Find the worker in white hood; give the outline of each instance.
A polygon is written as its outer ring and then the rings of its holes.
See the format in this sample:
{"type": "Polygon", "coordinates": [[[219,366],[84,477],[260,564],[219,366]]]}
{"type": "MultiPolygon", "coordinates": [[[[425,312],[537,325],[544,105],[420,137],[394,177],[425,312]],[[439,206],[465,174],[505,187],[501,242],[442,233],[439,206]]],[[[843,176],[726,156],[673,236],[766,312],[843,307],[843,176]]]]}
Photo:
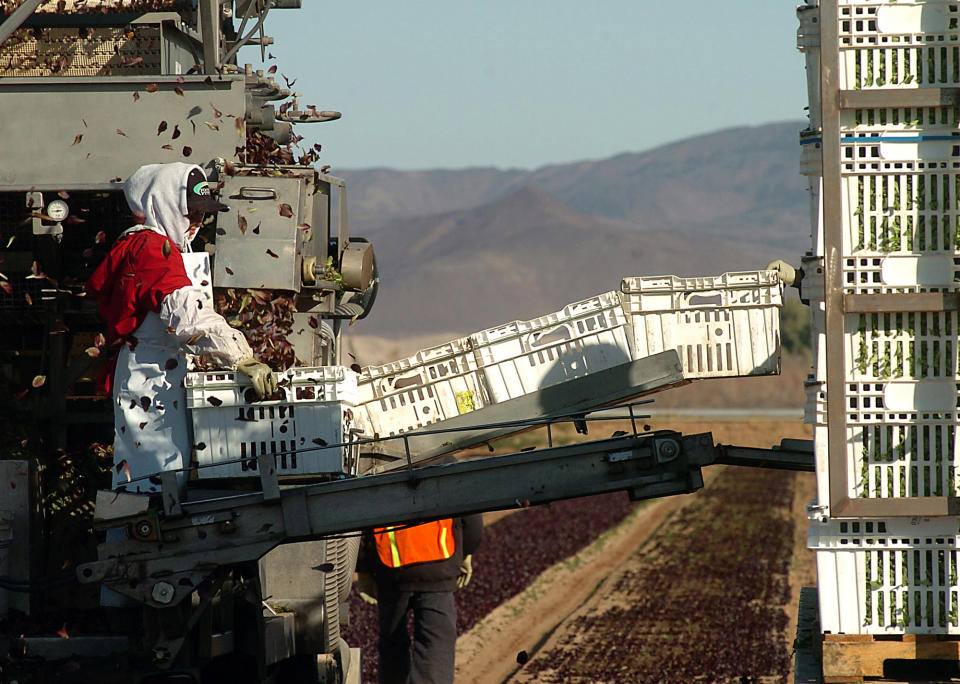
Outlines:
{"type": "Polygon", "coordinates": [[[248,376],[260,399],[276,391],[276,378],[269,367],[255,360],[246,338],[215,311],[204,289],[190,280],[184,261],[192,240],[207,214],[228,209],[213,198],[202,169],[190,163],[144,165],[130,176],[124,186],[125,196],[138,224],[123,232],[87,283],[87,293],[98,299],[100,315],[106,323],[108,344],[121,344],[115,368],[105,384],[114,401],[115,425],[113,488],[134,492],[159,492],[159,480],[153,474],[166,470],[177,470],[180,484],[185,483],[192,447],[189,436],[183,382],[187,369],[187,354],[208,356],[227,369],[235,369],[248,376]]]}

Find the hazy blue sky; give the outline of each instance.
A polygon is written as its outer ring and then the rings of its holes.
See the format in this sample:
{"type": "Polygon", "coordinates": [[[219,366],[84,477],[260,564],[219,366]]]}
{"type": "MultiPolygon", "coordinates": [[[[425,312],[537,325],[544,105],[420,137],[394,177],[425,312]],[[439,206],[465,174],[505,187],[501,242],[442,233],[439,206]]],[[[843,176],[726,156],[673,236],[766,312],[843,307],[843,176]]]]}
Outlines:
{"type": "MultiPolygon", "coordinates": [[[[806,96],[803,57],[795,48],[795,0],[681,0],[471,0],[374,0],[346,2],[304,1],[302,10],[272,10],[265,29],[277,42],[267,50],[275,56],[278,72],[297,79],[294,89],[304,94],[301,103],[344,112],[341,121],[296,127],[307,143],[321,142],[323,162],[340,169],[379,166],[408,169],[486,166],[529,168],[648,149],[663,143],[721,128],[803,118],[806,96]]],[[[259,58],[259,48],[244,48],[241,63],[259,58]]]]}

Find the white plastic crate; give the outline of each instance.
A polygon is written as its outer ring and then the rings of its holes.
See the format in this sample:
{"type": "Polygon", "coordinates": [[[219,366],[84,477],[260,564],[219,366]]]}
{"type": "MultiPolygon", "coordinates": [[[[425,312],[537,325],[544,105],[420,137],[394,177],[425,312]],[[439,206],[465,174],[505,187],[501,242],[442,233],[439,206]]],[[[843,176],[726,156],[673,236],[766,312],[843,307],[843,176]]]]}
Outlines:
{"type": "MultiPolygon", "coordinates": [[[[960,333],[960,311],[932,311],[864,314],[846,314],[844,337],[846,378],[851,382],[919,379],[932,388],[939,381],[949,388],[960,375],[958,371],[958,352],[960,333]]],[[[946,407],[954,407],[949,398],[955,393],[951,390],[947,394],[946,407]]]]}
{"type": "Polygon", "coordinates": [[[357,378],[354,372],[342,367],[316,367],[312,368],[294,368],[278,374],[282,399],[259,401],[246,376],[230,371],[188,373],[185,380],[187,406],[193,426],[194,457],[200,479],[259,476],[256,457],[263,453],[275,453],[278,476],[318,475],[351,472],[356,460],[355,447],[321,447],[351,442],[352,436],[364,428],[360,414],[353,409],[357,394],[357,378]]]}
{"type": "Polygon", "coordinates": [[[951,106],[915,108],[903,107],[841,109],[840,120],[841,133],[848,135],[856,133],[893,134],[899,133],[928,134],[948,134],[960,127],[960,110],[951,106]]]}
{"type": "Polygon", "coordinates": [[[358,402],[368,415],[372,431],[382,437],[391,436],[418,429],[486,406],[489,402],[485,382],[478,372],[478,366],[468,338],[458,338],[447,343],[423,350],[408,358],[382,365],[364,368],[360,375],[358,387],[358,402]]]}
{"type": "MultiPolygon", "coordinates": [[[[873,294],[960,290],[960,136],[948,135],[941,131],[921,134],[860,134],[845,136],[841,140],[842,209],[842,233],[841,246],[844,292],[855,294],[873,294]]],[[[819,162],[819,139],[802,137],[805,171],[810,177],[810,187],[819,190],[819,177],[810,171],[812,165],[819,162]]],[[[819,192],[816,192],[816,219],[811,196],[811,225],[815,236],[817,253],[822,252],[822,224],[819,192]]]]}
{"type": "Polygon", "coordinates": [[[681,359],[685,377],[695,378],[778,374],[780,366],[780,342],[779,309],[782,305],[782,287],[775,271],[728,272],[716,277],[681,278],[674,276],[627,278],[621,284],[623,307],[631,319],[633,331],[632,343],[634,358],[640,358],[675,348],[681,359]]]}
{"type": "Polygon", "coordinates": [[[855,634],[960,634],[958,568],[960,561],[960,537],[957,517],[938,518],[898,518],[852,521],[812,521],[808,533],[808,546],[816,553],[821,627],[825,632],[855,634]]]}
{"type": "Polygon", "coordinates": [[[565,306],[561,311],[527,321],[517,321],[470,335],[470,341],[492,402],[502,402],[580,377],[626,363],[631,360],[629,327],[617,293],[610,292],[565,306]]]}
{"type": "MultiPolygon", "coordinates": [[[[841,172],[845,175],[853,175],[873,173],[889,173],[930,172],[958,167],[952,162],[960,155],[956,147],[960,142],[960,132],[949,124],[937,125],[917,121],[911,129],[899,129],[893,126],[871,126],[864,130],[841,130],[841,172]]],[[[799,132],[798,137],[801,148],[801,173],[805,175],[822,175],[822,131],[818,128],[808,128],[799,132]]],[[[930,111],[924,110],[926,116],[930,116],[930,111]]],[[[923,198],[917,197],[918,202],[923,198]]]]}
{"type": "MultiPolygon", "coordinates": [[[[851,498],[898,498],[960,495],[960,435],[957,430],[960,414],[956,408],[958,394],[954,383],[915,381],[901,381],[885,383],[846,383],[843,398],[846,416],[846,463],[851,498]]],[[[806,385],[808,393],[805,420],[826,431],[828,396],[822,383],[806,385]]],[[[815,440],[818,462],[818,482],[827,475],[826,444],[818,445],[815,440]]]]}
{"type": "Polygon", "coordinates": [[[841,54],[839,76],[840,88],[849,90],[883,88],[915,89],[925,87],[960,87],[960,41],[958,37],[958,9],[956,4],[947,2],[882,2],[842,4],[839,9],[839,37],[841,54]]]}
{"type": "Polygon", "coordinates": [[[867,518],[850,520],[836,519],[824,519],[813,515],[807,534],[808,548],[816,550],[838,549],[843,550],[874,547],[893,548],[911,548],[923,546],[960,546],[960,518],[952,516],[867,518]]]}
{"type": "MultiPolygon", "coordinates": [[[[889,2],[841,2],[839,30],[841,58],[841,89],[949,87],[959,79],[958,64],[957,7],[942,0],[918,3],[889,2]]],[[[841,131],[877,130],[909,130],[937,126],[957,129],[959,113],[954,107],[845,109],[840,115],[841,131]]],[[[806,61],[809,113],[812,129],[820,128],[820,12],[817,4],[798,7],[797,47],[804,55],[806,61]]]]}

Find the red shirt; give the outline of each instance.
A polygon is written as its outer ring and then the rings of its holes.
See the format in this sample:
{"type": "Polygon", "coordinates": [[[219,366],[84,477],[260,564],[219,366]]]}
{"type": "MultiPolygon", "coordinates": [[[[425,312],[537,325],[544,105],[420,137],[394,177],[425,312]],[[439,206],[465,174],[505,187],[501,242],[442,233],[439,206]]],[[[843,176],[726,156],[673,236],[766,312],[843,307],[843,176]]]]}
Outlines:
{"type": "MultiPolygon", "coordinates": [[[[152,230],[144,229],[121,238],[87,281],[86,290],[93,297],[99,300],[98,313],[105,322],[107,343],[111,345],[119,339],[127,339],[138,329],[150,311],[159,313],[162,301],[169,294],[192,283],[186,273],[181,253],[168,238],[152,230]]],[[[97,389],[108,396],[112,395],[114,373],[119,352],[117,348],[97,379],[97,389]]]]}
{"type": "Polygon", "coordinates": [[[186,272],[180,251],[168,238],[152,230],[144,229],[121,238],[85,284],[89,294],[99,300],[98,312],[107,325],[106,336],[108,344],[131,334],[142,324],[148,312],[159,313],[161,303],[168,294],[192,284],[186,272]]]}

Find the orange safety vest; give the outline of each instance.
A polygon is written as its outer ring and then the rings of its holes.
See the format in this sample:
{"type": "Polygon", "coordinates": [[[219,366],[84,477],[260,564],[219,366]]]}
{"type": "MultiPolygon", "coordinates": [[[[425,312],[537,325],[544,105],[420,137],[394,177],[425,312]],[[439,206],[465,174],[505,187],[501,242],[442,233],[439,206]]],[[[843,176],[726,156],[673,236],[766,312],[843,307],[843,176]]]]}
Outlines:
{"type": "Polygon", "coordinates": [[[448,518],[409,527],[401,526],[392,526],[374,529],[374,536],[379,559],[386,567],[397,568],[414,564],[448,559],[453,556],[455,549],[452,519],[448,518]]]}

